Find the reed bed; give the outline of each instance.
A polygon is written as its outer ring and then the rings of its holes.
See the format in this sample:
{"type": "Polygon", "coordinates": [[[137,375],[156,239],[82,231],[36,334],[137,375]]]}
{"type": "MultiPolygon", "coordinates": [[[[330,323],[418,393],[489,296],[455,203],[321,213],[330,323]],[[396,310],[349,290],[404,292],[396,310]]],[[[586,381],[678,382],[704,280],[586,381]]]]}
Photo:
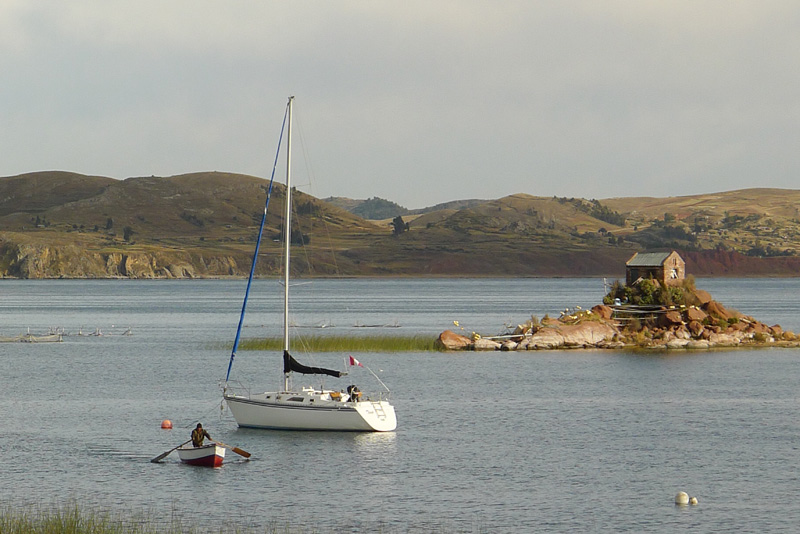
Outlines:
{"type": "MultiPolygon", "coordinates": [[[[302,523],[294,524],[275,521],[266,526],[255,527],[232,524],[223,526],[195,525],[179,519],[160,521],[143,514],[118,512],[113,513],[89,509],[76,505],[64,505],[46,509],[39,507],[22,508],[6,505],[0,508],[0,533],[5,534],[331,534],[343,531],[342,525],[326,528],[302,523]]],[[[381,523],[373,524],[356,523],[343,529],[348,532],[373,532],[377,534],[423,533],[430,534],[484,534],[490,532],[483,525],[474,525],[465,529],[431,524],[392,526],[381,523]]]]}
{"type": "Polygon", "coordinates": [[[210,534],[295,534],[304,533],[321,534],[325,531],[306,525],[274,524],[258,528],[237,525],[208,527],[203,528],[177,519],[159,521],[143,514],[127,513],[112,513],[85,509],[77,505],[65,505],[46,510],[36,507],[21,510],[10,506],[0,509],[0,533],[5,534],[210,534]]]}
{"type": "Polygon", "coordinates": [[[134,516],[126,517],[105,512],[85,511],[76,506],[66,506],[45,510],[38,508],[18,509],[8,506],[0,512],[0,532],[12,534],[128,534],[183,533],[194,532],[193,530],[183,529],[179,524],[167,526],[163,525],[159,526],[148,520],[134,516]]]}
{"type": "MultiPolygon", "coordinates": [[[[293,345],[306,351],[313,352],[420,352],[436,350],[435,341],[432,337],[418,336],[387,335],[385,336],[312,336],[293,340],[293,345]]],[[[256,338],[243,340],[238,347],[242,350],[281,350],[283,346],[283,338],[256,338]]]]}

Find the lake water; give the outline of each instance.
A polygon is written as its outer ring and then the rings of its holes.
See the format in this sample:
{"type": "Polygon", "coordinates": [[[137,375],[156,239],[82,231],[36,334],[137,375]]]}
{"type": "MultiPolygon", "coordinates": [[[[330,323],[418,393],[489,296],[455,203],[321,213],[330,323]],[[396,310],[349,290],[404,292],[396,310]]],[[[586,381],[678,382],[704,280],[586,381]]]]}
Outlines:
{"type": "MultiPolygon", "coordinates": [[[[776,349],[657,353],[609,351],[353,354],[389,385],[398,415],[398,430],[389,434],[280,432],[239,429],[221,405],[218,384],[225,374],[244,289],[244,281],[5,281],[0,281],[0,334],[43,333],[55,326],[72,333],[102,330],[103,336],[67,336],[62,344],[0,344],[0,442],[3,458],[0,504],[49,506],[77,502],[93,509],[144,514],[157,521],[176,519],[211,529],[288,524],[318,531],[449,532],[795,532],[800,521],[798,390],[800,349],[776,349]],[[184,441],[199,420],[214,438],[253,453],[249,462],[229,451],[222,469],[202,469],[181,465],[175,453],[158,465],[148,460],[184,441]],[[680,489],[699,498],[699,506],[675,507],[673,497],[680,489]],[[173,430],[160,429],[162,419],[172,419],[173,430]]],[[[465,279],[383,280],[317,280],[293,288],[293,320],[300,335],[436,334],[448,328],[487,335],[503,332],[505,326],[575,306],[590,307],[603,297],[603,283],[597,279],[465,279]]],[[[697,285],[728,306],[789,330],[800,331],[799,279],[698,279],[697,285]]],[[[280,331],[281,287],[273,280],[256,281],[243,336],[277,335],[280,331]]],[[[279,354],[239,351],[232,376],[260,388],[277,388],[282,379],[279,354]]],[[[343,387],[352,382],[372,390],[369,374],[358,368],[342,382],[327,377],[326,386],[343,387]]],[[[316,364],[342,368],[345,354],[302,355],[316,364]]]]}

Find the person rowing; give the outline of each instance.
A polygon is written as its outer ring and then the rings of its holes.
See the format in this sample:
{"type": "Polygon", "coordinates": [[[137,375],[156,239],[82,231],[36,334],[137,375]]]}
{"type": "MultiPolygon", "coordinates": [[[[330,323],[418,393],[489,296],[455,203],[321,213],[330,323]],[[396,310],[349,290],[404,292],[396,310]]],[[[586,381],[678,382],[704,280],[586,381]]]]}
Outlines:
{"type": "Polygon", "coordinates": [[[198,423],[196,427],[191,434],[191,439],[192,443],[195,448],[203,446],[204,439],[207,438],[210,440],[212,439],[208,432],[203,428],[201,423],[198,423]]]}

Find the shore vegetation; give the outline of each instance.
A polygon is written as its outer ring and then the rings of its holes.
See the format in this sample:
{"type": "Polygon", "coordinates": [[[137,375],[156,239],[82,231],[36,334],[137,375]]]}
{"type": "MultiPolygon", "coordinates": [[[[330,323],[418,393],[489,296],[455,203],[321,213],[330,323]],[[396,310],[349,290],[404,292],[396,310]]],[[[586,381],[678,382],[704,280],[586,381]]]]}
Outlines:
{"type": "MultiPolygon", "coordinates": [[[[0,533],[7,534],[210,534],[323,534],[341,532],[341,528],[324,528],[303,523],[294,524],[290,522],[274,521],[265,526],[256,527],[232,523],[228,525],[199,525],[179,519],[160,520],[143,513],[104,511],[76,504],[66,504],[45,508],[38,506],[18,507],[7,504],[0,506],[0,533]]],[[[472,529],[466,531],[444,525],[437,527],[425,527],[424,532],[445,534],[477,531],[472,529]]],[[[404,527],[402,530],[380,523],[367,528],[372,532],[380,534],[391,534],[395,532],[408,532],[404,527]]],[[[478,527],[477,532],[485,532],[484,528],[478,527]]]]}
{"type": "MultiPolygon", "coordinates": [[[[310,336],[294,341],[295,346],[310,352],[416,352],[437,350],[434,336],[408,335],[347,336],[343,335],[335,336],[310,336]]],[[[283,338],[274,338],[260,338],[246,339],[241,342],[239,348],[243,350],[283,350],[283,338]]]]}

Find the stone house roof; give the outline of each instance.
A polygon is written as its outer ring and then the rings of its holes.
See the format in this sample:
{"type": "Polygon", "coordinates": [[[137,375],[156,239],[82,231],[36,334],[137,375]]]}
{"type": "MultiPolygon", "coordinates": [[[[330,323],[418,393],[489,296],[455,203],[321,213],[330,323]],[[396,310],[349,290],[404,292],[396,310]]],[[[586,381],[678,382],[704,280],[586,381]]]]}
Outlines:
{"type": "Polygon", "coordinates": [[[654,252],[652,253],[636,253],[626,264],[627,266],[636,267],[655,267],[662,266],[663,264],[672,252],[654,252]]]}

